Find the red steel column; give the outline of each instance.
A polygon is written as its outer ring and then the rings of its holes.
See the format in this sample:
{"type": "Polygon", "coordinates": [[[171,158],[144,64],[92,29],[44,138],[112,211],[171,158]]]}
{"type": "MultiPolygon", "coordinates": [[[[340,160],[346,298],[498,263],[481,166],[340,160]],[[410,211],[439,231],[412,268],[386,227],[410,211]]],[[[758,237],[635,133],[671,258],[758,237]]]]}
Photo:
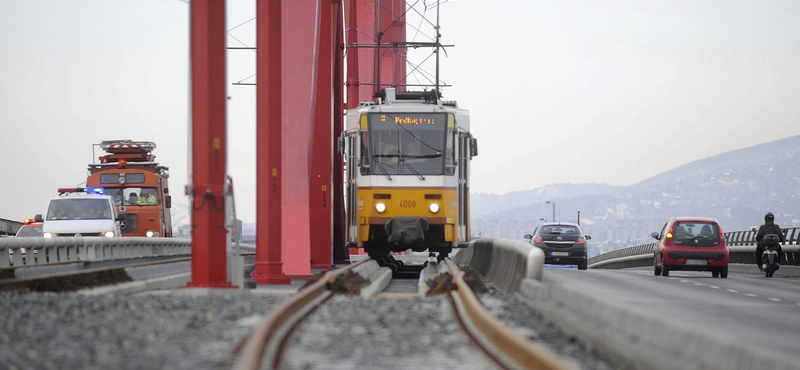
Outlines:
{"type": "MultiPolygon", "coordinates": [[[[406,24],[405,20],[406,0],[388,0],[388,4],[386,4],[387,0],[384,0],[378,10],[380,19],[381,31],[384,32],[382,43],[383,48],[381,49],[379,58],[381,65],[381,83],[383,88],[400,83],[408,83],[405,79],[406,67],[406,60],[400,55],[405,55],[405,48],[400,47],[396,50],[390,47],[391,42],[406,42],[406,24]]],[[[399,86],[396,91],[406,91],[405,86],[399,86]]]]}
{"type": "MultiPolygon", "coordinates": [[[[359,74],[359,61],[358,54],[362,51],[353,46],[358,42],[358,5],[357,0],[349,0],[348,14],[346,18],[347,36],[346,43],[352,47],[347,49],[347,77],[346,84],[347,92],[346,109],[356,109],[359,104],[360,85],[359,74]]],[[[358,254],[358,248],[347,248],[350,255],[358,254]]],[[[353,212],[356,210],[349,210],[353,212]]]]}
{"type": "Polygon", "coordinates": [[[281,181],[282,176],[281,155],[282,114],[281,109],[281,0],[257,0],[257,122],[257,157],[256,161],[257,181],[257,196],[256,259],[252,276],[257,284],[288,284],[292,281],[282,272],[281,249],[281,181]]]}
{"type": "Polygon", "coordinates": [[[191,185],[192,195],[192,279],[188,287],[233,287],[227,280],[227,265],[225,215],[223,191],[226,172],[226,89],[225,0],[195,0],[190,3],[192,100],[192,168],[191,185]]]}
{"type": "Polygon", "coordinates": [[[332,26],[332,5],[330,0],[317,0],[316,47],[313,63],[316,79],[312,83],[312,102],[313,116],[311,122],[312,143],[309,154],[311,159],[309,177],[310,247],[311,269],[328,269],[333,267],[332,260],[332,184],[331,180],[332,168],[332,144],[337,138],[332,129],[332,86],[333,50],[335,46],[336,34],[332,26]]]}
{"type": "MultiPolygon", "coordinates": [[[[359,103],[359,64],[358,60],[359,48],[352,47],[347,50],[347,81],[346,79],[347,95],[346,108],[349,109],[357,108],[359,103]]],[[[356,0],[349,0],[348,16],[346,17],[347,37],[346,41],[348,45],[355,45],[358,41],[358,8],[356,0]]]]}
{"type": "MultiPolygon", "coordinates": [[[[333,116],[334,138],[344,131],[343,121],[344,103],[343,81],[344,77],[344,53],[343,0],[331,0],[333,5],[334,23],[335,41],[333,83],[333,116]]],[[[334,263],[339,264],[350,263],[349,252],[345,244],[345,222],[346,214],[344,202],[343,169],[343,158],[334,150],[333,155],[334,160],[333,167],[333,227],[333,255],[334,263]]]]}

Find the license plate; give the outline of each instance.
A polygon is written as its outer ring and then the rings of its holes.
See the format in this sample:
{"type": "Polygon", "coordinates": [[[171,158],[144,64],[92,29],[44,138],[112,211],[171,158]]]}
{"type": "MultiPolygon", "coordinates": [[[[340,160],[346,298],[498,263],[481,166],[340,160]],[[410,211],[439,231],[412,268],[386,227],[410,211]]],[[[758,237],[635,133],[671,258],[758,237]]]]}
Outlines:
{"type": "Polygon", "coordinates": [[[551,256],[569,256],[569,252],[551,252],[551,256]]]}
{"type": "Polygon", "coordinates": [[[695,260],[687,259],[685,262],[686,265],[707,265],[707,260],[695,260]]]}

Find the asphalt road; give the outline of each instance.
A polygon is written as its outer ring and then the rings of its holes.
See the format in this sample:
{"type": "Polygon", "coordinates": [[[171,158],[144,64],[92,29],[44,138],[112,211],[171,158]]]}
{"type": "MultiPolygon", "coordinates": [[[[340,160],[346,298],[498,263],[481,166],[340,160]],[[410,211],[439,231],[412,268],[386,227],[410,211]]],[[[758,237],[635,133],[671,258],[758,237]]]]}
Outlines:
{"type": "Polygon", "coordinates": [[[662,318],[679,322],[744,343],[770,349],[800,359],[800,279],[766,278],[762,275],[729,274],[728,279],[712,278],[710,272],[693,272],[671,271],[669,277],[654,276],[653,267],[621,270],[607,270],[545,269],[543,283],[568,285],[662,318]]]}

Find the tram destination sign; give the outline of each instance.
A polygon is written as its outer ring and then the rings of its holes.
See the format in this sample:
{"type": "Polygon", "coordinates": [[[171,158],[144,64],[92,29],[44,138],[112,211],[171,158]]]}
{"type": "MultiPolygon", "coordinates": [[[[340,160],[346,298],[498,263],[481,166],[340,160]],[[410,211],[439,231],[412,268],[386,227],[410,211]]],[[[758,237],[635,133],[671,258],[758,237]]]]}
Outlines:
{"type": "Polygon", "coordinates": [[[382,125],[389,124],[393,125],[397,124],[408,125],[428,125],[439,126],[444,125],[446,119],[446,115],[442,113],[396,113],[373,113],[371,121],[372,124],[382,125]]]}

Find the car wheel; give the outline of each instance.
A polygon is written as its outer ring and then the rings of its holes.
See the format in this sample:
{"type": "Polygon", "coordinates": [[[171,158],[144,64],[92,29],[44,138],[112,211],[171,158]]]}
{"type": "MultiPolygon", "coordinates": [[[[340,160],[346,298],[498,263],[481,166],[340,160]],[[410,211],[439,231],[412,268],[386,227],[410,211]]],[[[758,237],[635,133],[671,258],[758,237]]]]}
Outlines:
{"type": "Polygon", "coordinates": [[[663,265],[661,273],[662,276],[667,277],[669,276],[669,267],[667,265],[663,265]]]}
{"type": "Polygon", "coordinates": [[[714,278],[718,278],[720,276],[720,272],[718,271],[712,271],[712,277],[714,278]]]}
{"type": "Polygon", "coordinates": [[[720,270],[720,277],[723,278],[727,278],[728,274],[728,268],[727,266],[720,270]]]}
{"type": "Polygon", "coordinates": [[[578,270],[586,270],[587,268],[588,261],[585,261],[585,260],[578,263],[578,270]]]}

